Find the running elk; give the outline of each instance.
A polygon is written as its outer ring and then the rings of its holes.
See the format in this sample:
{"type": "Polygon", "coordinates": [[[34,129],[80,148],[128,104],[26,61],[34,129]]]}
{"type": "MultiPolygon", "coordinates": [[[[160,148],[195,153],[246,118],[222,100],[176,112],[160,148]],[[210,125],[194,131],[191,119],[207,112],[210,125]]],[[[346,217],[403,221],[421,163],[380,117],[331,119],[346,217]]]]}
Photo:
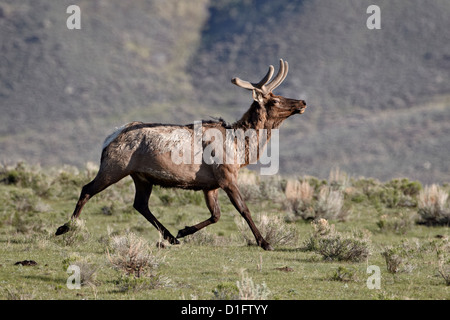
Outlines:
{"type": "MultiPolygon", "coordinates": [[[[264,148],[271,136],[272,130],[278,129],[283,121],[292,115],[304,113],[306,106],[305,101],[283,98],[272,93],[286,78],[288,71],[288,63],[280,59],[279,73],[271,81],[275,69],[271,65],[268,72],[260,82],[252,83],[236,78],[232,79],[232,83],[252,92],[253,103],[241,119],[230,125],[221,120],[215,121],[202,121],[200,127],[195,128],[195,124],[179,125],[132,122],[120,128],[106,138],[103,147],[100,167],[95,179],[83,187],[71,219],[76,220],[88,200],[111,185],[130,175],[135,185],[135,197],[133,206],[139,212],[172,244],[179,244],[178,239],[194,233],[207,226],[218,221],[220,217],[218,198],[219,187],[224,190],[234,206],[246,221],[256,239],[257,244],[266,250],[273,250],[272,246],[265,240],[253,221],[249,210],[243,199],[237,183],[239,169],[253,162],[250,155],[260,144],[245,134],[243,161],[217,161],[217,157],[221,152],[229,154],[229,150],[225,150],[225,145],[232,146],[235,155],[240,152],[235,134],[230,142],[227,135],[230,130],[246,132],[253,130],[259,139],[262,131],[267,133],[266,142],[261,146],[264,148]],[[210,218],[193,226],[187,226],[178,232],[175,238],[156,218],[149,209],[148,202],[154,185],[203,191],[207,206],[211,214],[210,218]],[[196,141],[196,130],[201,130],[200,137],[210,130],[221,133],[227,142],[210,153],[210,157],[205,157],[206,151],[219,136],[214,135],[215,139],[196,141]],[[181,149],[184,153],[180,159],[181,149]]],[[[56,236],[68,232],[71,224],[67,223],[56,230],[56,236]]],[[[261,152],[260,148],[255,156],[259,159],[261,152]]]]}

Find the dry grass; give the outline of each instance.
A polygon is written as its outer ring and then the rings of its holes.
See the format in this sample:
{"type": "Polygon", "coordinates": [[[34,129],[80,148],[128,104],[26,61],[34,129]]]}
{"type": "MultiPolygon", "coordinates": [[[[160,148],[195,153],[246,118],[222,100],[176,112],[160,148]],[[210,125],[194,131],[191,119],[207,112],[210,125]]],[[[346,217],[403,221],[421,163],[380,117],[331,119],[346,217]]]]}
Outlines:
{"type": "Polygon", "coordinates": [[[147,242],[133,233],[129,233],[124,236],[115,236],[110,239],[111,254],[108,248],[107,252],[110,263],[117,269],[123,271],[127,275],[133,275],[136,277],[146,276],[146,275],[150,276],[154,274],[154,271],[162,261],[162,259],[153,254],[147,242]]]}
{"type": "Polygon", "coordinates": [[[449,258],[450,252],[450,244],[448,241],[448,237],[440,246],[436,246],[436,250],[438,262],[438,271],[439,275],[443,278],[446,285],[450,287],[450,256],[449,258]]]}
{"type": "Polygon", "coordinates": [[[88,285],[94,288],[97,284],[96,277],[97,279],[97,273],[98,267],[97,267],[90,263],[86,261],[80,261],[73,264],[77,265],[80,269],[80,284],[83,286],[88,285]]]}
{"type": "Polygon", "coordinates": [[[401,270],[401,266],[404,262],[404,260],[401,255],[394,247],[391,246],[386,248],[380,254],[384,257],[386,264],[387,271],[393,274],[397,273],[401,270]]]}
{"type": "Polygon", "coordinates": [[[358,279],[357,272],[357,268],[353,267],[349,267],[339,266],[337,269],[330,278],[330,280],[334,281],[347,282],[355,281],[358,279]]]}
{"type": "Polygon", "coordinates": [[[291,179],[286,182],[285,193],[287,199],[292,202],[296,201],[300,201],[304,203],[310,204],[313,200],[314,190],[311,186],[307,181],[300,182],[299,180],[293,180],[291,179]]]}
{"type": "Polygon", "coordinates": [[[418,203],[418,212],[421,218],[421,223],[433,225],[441,225],[450,224],[450,210],[447,204],[448,196],[448,192],[444,190],[437,185],[434,184],[430,186],[426,186],[419,194],[418,203]]]}
{"type": "MultiPolygon", "coordinates": [[[[261,214],[257,216],[255,223],[261,234],[266,240],[273,245],[290,246],[295,246],[298,241],[298,233],[294,224],[287,223],[281,216],[274,215],[261,214]]],[[[245,220],[240,217],[236,217],[235,222],[240,232],[248,244],[254,244],[255,240],[245,220]]]]}
{"type": "Polygon", "coordinates": [[[271,292],[267,287],[265,283],[260,284],[254,284],[252,278],[247,275],[245,271],[241,271],[241,281],[237,281],[237,285],[239,292],[239,300],[267,300],[271,292]]]}
{"type": "Polygon", "coordinates": [[[371,244],[368,232],[355,231],[345,234],[336,231],[333,225],[329,225],[328,221],[324,219],[320,219],[312,222],[313,231],[310,237],[304,243],[303,249],[306,251],[312,251],[320,254],[325,260],[344,261],[359,262],[364,260],[370,255],[371,249],[371,244]]]}
{"type": "Polygon", "coordinates": [[[157,269],[164,260],[158,253],[154,255],[146,240],[139,237],[133,233],[129,233],[124,236],[114,236],[110,238],[110,244],[111,252],[107,250],[108,259],[116,270],[122,271],[119,277],[114,282],[119,292],[124,292],[129,291],[136,292],[153,289],[158,287],[167,286],[172,282],[169,278],[158,274],[157,269]]]}
{"type": "Polygon", "coordinates": [[[241,170],[238,177],[238,181],[240,192],[243,197],[244,201],[253,201],[261,198],[260,184],[259,177],[254,173],[248,170],[241,170]]]}
{"type": "Polygon", "coordinates": [[[314,188],[310,185],[308,181],[301,182],[298,180],[291,179],[286,182],[285,193],[286,200],[283,204],[283,208],[289,212],[294,214],[295,216],[299,216],[306,219],[315,215],[313,206],[314,192],[314,188]]]}
{"type": "Polygon", "coordinates": [[[224,246],[229,244],[230,243],[230,239],[228,239],[228,238],[211,233],[206,230],[203,229],[195,233],[184,238],[184,242],[187,243],[195,245],[206,246],[224,246]]]}
{"type": "Polygon", "coordinates": [[[22,287],[16,287],[8,286],[4,288],[5,293],[6,291],[6,296],[7,300],[34,300],[35,298],[35,294],[34,289],[31,293],[26,289],[22,287]]]}
{"type": "Polygon", "coordinates": [[[447,286],[450,286],[450,261],[448,261],[440,260],[438,266],[438,272],[444,280],[447,286]]]}
{"type": "Polygon", "coordinates": [[[317,204],[316,209],[316,218],[323,218],[329,220],[345,220],[348,214],[348,211],[343,210],[344,200],[344,196],[342,191],[338,190],[334,190],[328,186],[323,186],[319,192],[317,204]]]}
{"type": "Polygon", "coordinates": [[[343,171],[341,171],[339,167],[336,167],[331,170],[329,174],[329,178],[328,180],[331,186],[337,186],[341,189],[345,189],[349,186],[350,182],[350,180],[348,176],[348,174],[343,171]]]}
{"type": "Polygon", "coordinates": [[[379,220],[376,223],[379,228],[381,232],[385,232],[390,231],[396,234],[400,234],[404,235],[412,228],[414,224],[415,214],[411,214],[405,211],[399,211],[392,214],[385,214],[381,215],[379,220]]]}
{"type": "Polygon", "coordinates": [[[307,179],[301,182],[298,180],[288,180],[285,189],[285,196],[286,200],[283,204],[283,208],[289,212],[294,214],[294,217],[300,217],[305,220],[310,219],[317,219],[324,218],[328,220],[336,220],[345,221],[350,212],[344,209],[344,191],[349,188],[344,189],[342,185],[335,183],[332,185],[325,185],[313,187],[307,179]],[[317,194],[314,192],[318,190],[317,194]]]}
{"type": "Polygon", "coordinates": [[[316,236],[323,236],[334,235],[336,232],[335,227],[334,225],[330,225],[326,219],[321,218],[321,219],[316,220],[311,223],[313,230],[313,235],[316,236]]]}
{"type": "Polygon", "coordinates": [[[258,185],[259,183],[259,176],[252,172],[244,169],[239,172],[238,180],[238,184],[241,185],[258,185]]]}
{"type": "Polygon", "coordinates": [[[88,241],[90,237],[90,233],[86,227],[86,221],[82,219],[78,218],[79,219],[71,220],[65,224],[69,227],[69,231],[65,233],[57,238],[57,242],[58,242],[66,246],[70,246],[82,243],[88,241]]]}

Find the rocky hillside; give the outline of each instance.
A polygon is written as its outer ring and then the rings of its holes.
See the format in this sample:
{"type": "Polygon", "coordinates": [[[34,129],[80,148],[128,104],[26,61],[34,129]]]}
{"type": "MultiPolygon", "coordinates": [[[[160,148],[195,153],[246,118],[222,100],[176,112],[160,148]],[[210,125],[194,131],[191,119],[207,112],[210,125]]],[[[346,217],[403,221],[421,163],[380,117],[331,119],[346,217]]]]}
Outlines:
{"type": "Polygon", "coordinates": [[[65,163],[81,165],[87,161],[98,161],[102,141],[114,127],[133,120],[153,122],[187,122],[219,115],[232,122],[248,108],[252,99],[247,92],[232,85],[229,80],[235,75],[255,82],[265,73],[269,64],[276,64],[280,57],[290,62],[290,75],[275,93],[306,100],[309,106],[306,114],[287,120],[280,133],[281,173],[326,177],[334,166],[353,175],[371,176],[384,180],[404,176],[427,183],[450,181],[450,32],[450,8],[446,0],[422,1],[359,1],[353,0],[255,1],[214,0],[182,1],[134,0],[126,3],[118,0],[80,1],[9,1],[0,1],[0,35],[2,51],[0,67],[0,159],[11,163],[20,159],[46,166],[65,163]],[[66,7],[75,3],[81,7],[81,30],[68,30],[66,7]],[[366,9],[372,3],[381,7],[381,30],[368,30],[366,9]]]}

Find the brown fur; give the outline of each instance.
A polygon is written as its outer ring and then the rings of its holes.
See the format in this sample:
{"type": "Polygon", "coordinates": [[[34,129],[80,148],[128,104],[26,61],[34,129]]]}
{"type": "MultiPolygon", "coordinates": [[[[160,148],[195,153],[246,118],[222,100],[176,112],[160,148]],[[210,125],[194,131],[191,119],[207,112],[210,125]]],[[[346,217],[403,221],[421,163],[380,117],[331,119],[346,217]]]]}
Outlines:
{"type": "MultiPolygon", "coordinates": [[[[246,148],[246,164],[213,164],[209,165],[204,162],[200,164],[175,164],[171,158],[171,151],[174,146],[185,141],[185,137],[179,137],[174,134],[176,129],[183,129],[193,135],[194,125],[176,125],[133,122],[126,125],[118,135],[103,149],[99,171],[94,180],[84,186],[71,219],[77,219],[83,207],[89,199],[109,186],[130,175],[134,181],[136,190],[134,208],[138,211],[158,229],[166,240],[173,244],[179,243],[177,239],[193,233],[220,219],[220,211],[218,203],[218,189],[222,188],[227,194],[233,204],[247,222],[255,237],[258,245],[267,250],[273,249],[262,236],[252,220],[250,213],[242,197],[237,184],[238,170],[249,163],[248,148],[246,148]],[[210,218],[196,225],[180,230],[176,238],[158,221],[148,208],[148,201],[154,184],[166,187],[200,190],[204,192],[206,204],[211,214],[210,218]]],[[[230,126],[223,121],[202,121],[202,131],[212,128],[220,130],[225,138],[226,129],[267,129],[269,140],[271,130],[279,128],[282,122],[290,116],[297,113],[303,113],[306,106],[305,102],[301,100],[288,99],[269,92],[254,92],[258,97],[241,119],[230,126]]],[[[68,231],[67,224],[57,229],[57,236],[68,231]]],[[[203,142],[202,146],[203,150],[211,142],[203,142]]]]}

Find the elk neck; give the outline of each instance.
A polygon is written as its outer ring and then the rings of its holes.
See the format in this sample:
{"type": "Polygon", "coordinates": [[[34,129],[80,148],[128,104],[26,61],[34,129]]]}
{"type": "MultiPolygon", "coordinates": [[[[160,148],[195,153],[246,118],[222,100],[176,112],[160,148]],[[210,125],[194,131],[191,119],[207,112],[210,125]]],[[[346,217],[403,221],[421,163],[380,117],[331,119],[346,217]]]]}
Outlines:
{"type": "MultiPolygon", "coordinates": [[[[269,118],[265,108],[255,101],[251,106],[247,112],[242,116],[242,118],[231,125],[232,129],[236,130],[241,129],[245,132],[248,130],[256,130],[256,134],[259,142],[260,136],[260,129],[266,129],[267,138],[262,146],[263,149],[259,150],[257,160],[259,160],[263,150],[265,149],[272,136],[272,129],[278,129],[281,124],[283,120],[269,118]]],[[[247,147],[246,149],[245,164],[242,165],[242,167],[249,164],[249,151],[247,147]]]]}
{"type": "Polygon", "coordinates": [[[270,139],[271,129],[278,129],[281,125],[284,119],[273,119],[269,118],[265,108],[261,106],[258,102],[254,101],[248,111],[243,115],[241,119],[232,124],[232,129],[242,129],[245,131],[251,129],[258,131],[261,129],[267,129],[268,138],[270,139]]]}

